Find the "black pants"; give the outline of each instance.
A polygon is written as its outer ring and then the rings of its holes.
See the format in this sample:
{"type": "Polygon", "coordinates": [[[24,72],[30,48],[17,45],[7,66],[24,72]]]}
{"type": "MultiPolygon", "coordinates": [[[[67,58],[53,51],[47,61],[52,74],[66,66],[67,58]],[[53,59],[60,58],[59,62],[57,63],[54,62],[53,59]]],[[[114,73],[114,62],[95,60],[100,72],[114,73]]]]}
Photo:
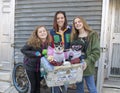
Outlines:
{"type": "Polygon", "coordinates": [[[31,84],[31,88],[30,93],[40,93],[40,71],[37,72],[33,71],[26,70],[29,80],[31,84]]]}

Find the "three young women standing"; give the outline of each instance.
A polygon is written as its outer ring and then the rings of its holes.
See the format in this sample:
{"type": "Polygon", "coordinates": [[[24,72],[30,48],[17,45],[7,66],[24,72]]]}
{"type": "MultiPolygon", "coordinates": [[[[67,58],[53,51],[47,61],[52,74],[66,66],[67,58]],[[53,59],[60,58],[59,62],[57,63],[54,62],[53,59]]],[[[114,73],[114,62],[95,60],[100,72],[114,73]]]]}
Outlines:
{"type": "MultiPolygon", "coordinates": [[[[88,89],[90,93],[97,93],[96,87],[95,86],[94,77],[95,63],[98,59],[100,55],[100,48],[98,35],[95,31],[91,30],[87,23],[86,22],[82,17],[77,17],[73,20],[73,24],[72,31],[71,30],[71,26],[68,26],[67,21],[66,15],[64,11],[57,11],[54,17],[53,27],[54,28],[50,30],[50,32],[52,39],[52,47],[54,47],[54,43],[61,42],[64,44],[65,49],[69,49],[70,47],[70,41],[77,40],[79,39],[84,41],[86,44],[86,48],[84,48],[82,52],[83,52],[85,61],[83,65],[84,72],[83,81],[79,83],[77,83],[77,86],[76,93],[84,93],[84,82],[83,84],[84,79],[85,79],[88,89]]],[[[24,62],[28,76],[29,79],[31,84],[31,92],[29,93],[39,93],[40,91],[40,84],[39,86],[40,80],[40,72],[38,69],[40,65],[40,58],[42,55],[42,50],[48,46],[50,42],[49,40],[50,40],[49,34],[43,26],[41,26],[36,29],[28,40],[27,44],[21,49],[21,52],[25,55],[24,62]]],[[[54,87],[54,93],[61,93],[60,88],[58,87],[54,87]]]]}

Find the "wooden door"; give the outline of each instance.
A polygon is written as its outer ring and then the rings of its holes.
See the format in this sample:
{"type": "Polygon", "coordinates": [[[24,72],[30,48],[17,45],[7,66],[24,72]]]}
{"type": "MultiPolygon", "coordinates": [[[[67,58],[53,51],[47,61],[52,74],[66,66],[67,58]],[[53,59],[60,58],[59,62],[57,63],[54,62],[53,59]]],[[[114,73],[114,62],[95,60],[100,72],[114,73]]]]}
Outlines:
{"type": "Polygon", "coordinates": [[[15,0],[2,0],[0,4],[1,4],[0,7],[1,5],[0,9],[1,7],[0,14],[0,61],[1,69],[8,70],[12,69],[11,68],[11,65],[13,61],[14,57],[14,50],[13,46],[14,40],[14,5],[13,1],[15,0]]]}
{"type": "Polygon", "coordinates": [[[109,74],[108,72],[109,76],[111,76],[120,77],[120,0],[109,0],[112,2],[110,2],[112,7],[111,10],[112,8],[111,13],[112,15],[110,21],[111,19],[111,28],[110,32],[111,30],[110,35],[110,41],[109,52],[108,56],[109,54],[109,74]]]}

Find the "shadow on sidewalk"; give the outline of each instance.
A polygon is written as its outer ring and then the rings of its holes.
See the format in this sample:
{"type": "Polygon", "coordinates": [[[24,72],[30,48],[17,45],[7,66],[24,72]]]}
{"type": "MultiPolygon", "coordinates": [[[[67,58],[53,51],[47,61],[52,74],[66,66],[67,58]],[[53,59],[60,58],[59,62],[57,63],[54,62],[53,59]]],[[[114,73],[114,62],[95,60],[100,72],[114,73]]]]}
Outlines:
{"type": "MultiPolygon", "coordinates": [[[[40,93],[51,93],[50,90],[51,92],[50,88],[46,87],[42,87],[40,90],[40,93]]],[[[75,93],[76,90],[74,89],[68,89],[68,93],[75,93]]]]}

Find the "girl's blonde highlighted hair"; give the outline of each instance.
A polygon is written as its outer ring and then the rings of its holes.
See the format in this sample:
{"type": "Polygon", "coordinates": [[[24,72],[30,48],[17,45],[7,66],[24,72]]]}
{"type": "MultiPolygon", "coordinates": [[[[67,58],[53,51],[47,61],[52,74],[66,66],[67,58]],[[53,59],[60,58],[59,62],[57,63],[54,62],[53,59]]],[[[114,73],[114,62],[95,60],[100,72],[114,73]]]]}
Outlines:
{"type": "Polygon", "coordinates": [[[78,16],[74,18],[73,21],[72,27],[71,38],[71,42],[74,40],[78,38],[79,32],[76,28],[75,30],[74,20],[77,18],[79,18],[83,24],[83,26],[86,32],[87,30],[88,33],[92,31],[92,30],[88,24],[87,24],[86,20],[81,17],[82,16],[78,16]]]}
{"type": "Polygon", "coordinates": [[[44,27],[46,29],[47,33],[46,44],[49,45],[51,41],[50,33],[48,31],[45,26],[37,26],[36,28],[32,33],[27,42],[27,44],[35,48],[40,48],[42,44],[42,40],[38,37],[37,33],[39,28],[44,27]]]}

